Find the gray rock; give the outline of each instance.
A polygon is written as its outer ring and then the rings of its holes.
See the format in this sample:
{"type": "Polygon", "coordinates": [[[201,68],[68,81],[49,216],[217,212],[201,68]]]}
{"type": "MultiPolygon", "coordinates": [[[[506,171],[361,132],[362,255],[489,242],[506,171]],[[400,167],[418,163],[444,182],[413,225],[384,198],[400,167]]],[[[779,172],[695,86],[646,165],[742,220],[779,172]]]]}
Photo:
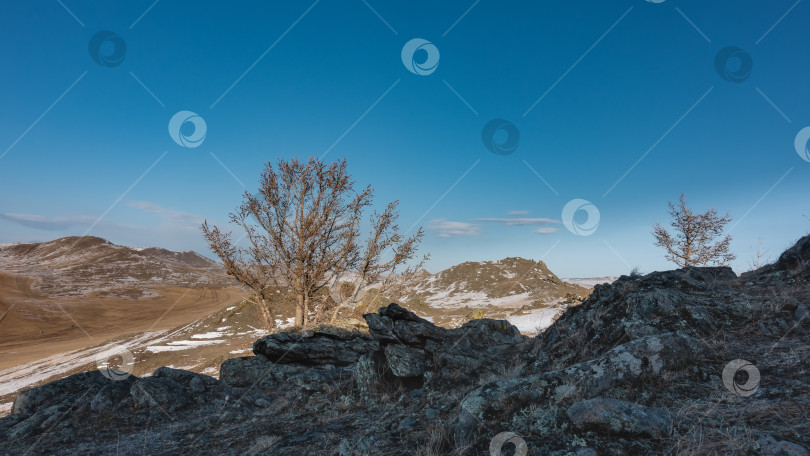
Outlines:
{"type": "Polygon", "coordinates": [[[227,360],[220,366],[220,381],[225,384],[236,387],[248,387],[257,386],[261,388],[274,388],[277,383],[296,374],[306,371],[309,367],[303,366],[281,364],[270,362],[264,355],[255,355],[257,356],[240,357],[227,360]]]}
{"type": "Polygon", "coordinates": [[[511,345],[528,338],[521,334],[518,328],[506,320],[484,319],[475,319],[465,323],[462,327],[450,331],[451,335],[463,339],[470,341],[480,345],[511,345]]]}
{"type": "Polygon", "coordinates": [[[561,370],[494,381],[478,388],[461,400],[461,409],[456,428],[456,442],[462,441],[477,431],[478,427],[498,416],[501,410],[509,410],[519,405],[538,404],[570,404],[576,401],[597,396],[608,389],[622,385],[631,385],[643,380],[657,376],[663,372],[682,369],[709,355],[709,350],[699,341],[681,334],[665,334],[658,336],[650,336],[617,346],[599,358],[577,364],[561,370]]]}
{"type": "Polygon", "coordinates": [[[129,376],[117,382],[102,375],[98,370],[86,372],[72,375],[56,381],[20,392],[15,399],[12,408],[12,413],[26,415],[30,415],[36,412],[39,408],[59,404],[71,404],[83,401],[91,402],[93,397],[100,393],[111,398],[124,397],[137,377],[129,376]]]}
{"type": "Polygon", "coordinates": [[[799,304],[796,309],[794,313],[794,318],[798,321],[802,321],[807,322],[807,320],[810,320],[810,310],[807,305],[803,304],[799,304]]]}
{"type": "Polygon", "coordinates": [[[150,409],[156,413],[161,412],[171,418],[171,413],[178,409],[187,405],[191,402],[192,397],[182,385],[176,381],[170,378],[148,377],[140,379],[133,384],[130,389],[130,393],[135,409],[150,409]]]}
{"type": "Polygon", "coordinates": [[[425,352],[417,348],[401,345],[386,345],[384,351],[387,363],[393,374],[398,377],[414,377],[421,376],[426,369],[425,352]]]}
{"type": "Polygon", "coordinates": [[[598,453],[592,448],[588,447],[586,448],[582,448],[576,451],[575,456],[598,456],[598,453]]]}
{"type": "Polygon", "coordinates": [[[417,420],[411,417],[407,417],[400,421],[398,425],[397,429],[401,431],[404,430],[408,430],[412,428],[417,424],[417,420]]]}
{"type": "Polygon", "coordinates": [[[159,367],[153,374],[153,378],[165,378],[173,380],[193,392],[200,393],[210,389],[216,388],[219,383],[217,379],[206,375],[168,367],[159,367]]]}
{"type": "Polygon", "coordinates": [[[282,364],[298,364],[312,366],[328,364],[343,366],[354,364],[362,355],[379,349],[379,345],[373,338],[355,333],[350,337],[341,336],[337,337],[333,334],[316,332],[312,334],[290,333],[278,333],[261,338],[254,343],[253,350],[256,355],[262,355],[272,362],[282,364]]]}
{"type": "Polygon", "coordinates": [[[614,434],[646,435],[651,437],[658,438],[668,435],[672,422],[669,412],[663,408],[648,407],[625,401],[606,398],[596,398],[574,403],[567,409],[566,414],[576,428],[583,429],[595,429],[602,432],[614,434]]]}
{"type": "Polygon", "coordinates": [[[445,330],[439,327],[394,303],[380,309],[378,314],[364,314],[371,334],[382,343],[395,343],[424,346],[427,340],[440,341],[444,340],[447,334],[445,330]]]}
{"type": "Polygon", "coordinates": [[[809,456],[810,452],[807,448],[795,443],[783,440],[771,435],[762,435],[758,440],[761,455],[774,456],[809,456]]]}

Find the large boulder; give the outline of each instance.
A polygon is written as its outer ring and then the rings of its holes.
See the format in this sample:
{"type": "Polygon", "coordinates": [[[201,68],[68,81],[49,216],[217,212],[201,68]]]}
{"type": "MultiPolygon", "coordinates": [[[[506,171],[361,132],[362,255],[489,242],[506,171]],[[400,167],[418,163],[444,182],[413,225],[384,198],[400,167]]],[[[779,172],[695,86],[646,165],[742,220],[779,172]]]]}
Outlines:
{"type": "Polygon", "coordinates": [[[256,355],[229,359],[220,366],[220,381],[230,386],[237,387],[248,387],[271,388],[284,379],[310,369],[311,367],[288,364],[271,363],[264,355],[256,355]]]}
{"type": "Polygon", "coordinates": [[[574,403],[565,411],[568,417],[577,429],[591,429],[610,434],[627,434],[631,436],[643,435],[648,437],[659,438],[667,436],[672,424],[672,420],[667,410],[661,408],[649,407],[621,400],[605,398],[595,398],[574,403]]]}
{"type": "Polygon", "coordinates": [[[215,378],[205,375],[168,367],[159,367],[151,377],[140,378],[131,385],[129,392],[134,408],[147,410],[153,415],[162,414],[172,419],[172,413],[184,407],[195,404],[200,404],[224,397],[227,393],[227,387],[215,378]]]}
{"type": "Polygon", "coordinates": [[[307,330],[295,333],[282,332],[266,336],[256,341],[253,346],[254,354],[263,356],[268,360],[274,363],[313,366],[325,365],[346,366],[354,364],[363,355],[379,349],[379,345],[372,337],[358,333],[333,329],[328,331],[320,330],[307,330]]]}
{"type": "Polygon", "coordinates": [[[395,383],[406,388],[420,387],[426,383],[439,387],[457,387],[471,384],[481,377],[505,371],[512,365],[518,364],[516,346],[528,340],[517,328],[505,320],[480,319],[471,321],[459,328],[449,330],[441,328],[392,302],[374,314],[364,314],[371,334],[383,348],[382,355],[366,356],[355,370],[362,391],[380,390],[382,385],[368,384],[372,380],[382,381],[393,378],[395,383]],[[392,376],[386,377],[389,372],[392,376]]]}
{"type": "Polygon", "coordinates": [[[439,327],[394,303],[388,306],[380,308],[377,314],[367,314],[363,315],[369,327],[369,332],[382,344],[394,343],[418,346],[424,346],[428,340],[440,342],[447,338],[446,330],[439,327]]]}
{"type": "Polygon", "coordinates": [[[85,402],[89,403],[99,394],[112,398],[123,398],[137,378],[133,376],[128,376],[119,380],[113,380],[97,370],[87,372],[78,373],[47,384],[20,392],[15,399],[12,408],[12,414],[30,415],[35,413],[38,409],[64,404],[72,406],[85,402]]]}
{"type": "Polygon", "coordinates": [[[387,345],[384,349],[385,357],[388,365],[394,375],[398,377],[415,377],[420,376],[426,371],[426,353],[422,350],[418,348],[405,345],[387,345]]]}

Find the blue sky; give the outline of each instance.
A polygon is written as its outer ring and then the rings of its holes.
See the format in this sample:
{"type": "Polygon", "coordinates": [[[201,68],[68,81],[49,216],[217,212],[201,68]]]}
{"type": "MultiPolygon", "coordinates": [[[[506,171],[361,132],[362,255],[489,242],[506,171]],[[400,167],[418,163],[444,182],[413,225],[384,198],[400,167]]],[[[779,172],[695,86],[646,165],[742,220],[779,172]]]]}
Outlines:
{"type": "MultiPolygon", "coordinates": [[[[731,211],[737,272],[747,270],[760,238],[772,259],[810,228],[807,194],[810,164],[798,155],[793,140],[810,122],[810,41],[806,30],[810,4],[795,1],[594,1],[494,2],[489,0],[432,2],[332,1],[223,3],[180,1],[83,2],[41,1],[4,3],[0,17],[0,156],[0,242],[38,241],[88,233],[122,244],[208,252],[197,227],[202,218],[222,225],[245,189],[253,191],[265,162],[284,157],[346,158],[357,183],[375,187],[377,207],[399,198],[402,229],[425,226],[424,251],[433,254],[428,269],[434,272],[460,262],[519,256],[543,260],[560,276],[619,275],[638,265],[645,272],[671,268],[650,235],[653,222],[667,222],[667,203],[685,192],[694,209],[731,211]],[[169,119],[179,111],[192,111],[205,121],[206,136],[197,147],[181,147],[169,135],[169,119]],[[599,223],[589,236],[576,235],[563,224],[563,208],[573,199],[586,200],[598,209],[599,223]],[[417,75],[403,65],[402,48],[415,37],[431,43],[439,51],[438,65],[417,75]],[[497,155],[486,148],[481,133],[492,119],[503,119],[520,134],[516,150],[497,155]],[[107,30],[127,46],[122,61],[99,65],[88,52],[93,36],[107,30]],[[715,68],[716,55],[729,46],[739,47],[753,62],[749,73],[733,58],[722,69],[745,73],[739,82],[725,80],[715,68]]],[[[94,54],[102,63],[117,43],[109,40],[94,54]]],[[[574,213],[573,224],[582,227],[589,223],[583,210],[574,213]]],[[[495,145],[509,139],[503,127],[494,134],[495,145]]],[[[417,66],[428,56],[424,48],[413,56],[417,66]]],[[[180,133],[187,136],[194,130],[186,123],[180,133]]]]}

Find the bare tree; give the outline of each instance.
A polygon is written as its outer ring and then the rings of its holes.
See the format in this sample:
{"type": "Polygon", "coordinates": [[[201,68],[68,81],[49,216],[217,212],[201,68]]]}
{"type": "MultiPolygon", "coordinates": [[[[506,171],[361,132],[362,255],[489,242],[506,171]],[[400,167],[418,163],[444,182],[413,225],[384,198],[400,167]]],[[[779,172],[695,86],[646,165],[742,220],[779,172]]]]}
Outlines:
{"type": "Polygon", "coordinates": [[[680,267],[710,265],[708,264],[725,265],[737,257],[729,251],[731,239],[730,234],[718,240],[722,236],[725,226],[732,220],[728,213],[721,218],[713,208],[703,213],[695,213],[686,205],[686,196],[681,194],[678,206],[669,202],[669,214],[674,218],[670,224],[674,231],[673,235],[659,224],[655,223],[653,234],[656,240],[655,246],[664,247],[667,251],[666,258],[680,267]]]}
{"type": "Polygon", "coordinates": [[[749,264],[751,271],[756,270],[763,266],[768,261],[766,257],[768,250],[763,250],[762,238],[758,238],[758,245],[757,250],[753,259],[749,264]]]}
{"type": "Polygon", "coordinates": [[[270,287],[287,287],[297,299],[295,325],[306,326],[311,310],[322,310],[313,305],[313,297],[346,271],[360,270],[369,280],[412,259],[423,234],[421,229],[407,240],[398,234],[396,202],[390,203],[384,213],[371,219],[372,235],[363,243],[360,229],[364,210],[372,204],[373,192],[370,186],[355,193],[354,182],[347,173],[345,160],[327,165],[314,157],[305,162],[280,159],[276,170],[269,162],[261,177],[259,192],[255,195],[245,192],[242,203],[236,212],[230,214],[230,221],[244,230],[248,245],[244,248],[236,247],[231,240],[231,233],[224,233],[216,227],[210,228],[206,221],[201,228],[211,248],[222,260],[228,274],[253,291],[260,299],[263,314],[267,309],[270,287]],[[392,249],[395,256],[389,261],[379,261],[385,249],[392,249]]]}
{"type": "Polygon", "coordinates": [[[334,323],[341,309],[357,305],[360,292],[371,286],[376,285],[377,295],[382,296],[407,282],[415,272],[421,269],[429,256],[425,256],[417,263],[409,266],[401,272],[396,268],[415,257],[417,247],[423,235],[421,227],[415,236],[405,239],[400,235],[397,223],[398,215],[396,209],[397,201],[388,204],[384,212],[380,214],[376,213],[371,218],[372,229],[363,249],[359,251],[358,261],[352,267],[336,272],[332,282],[333,291],[331,295],[337,305],[333,312],[330,323],[334,323]]]}

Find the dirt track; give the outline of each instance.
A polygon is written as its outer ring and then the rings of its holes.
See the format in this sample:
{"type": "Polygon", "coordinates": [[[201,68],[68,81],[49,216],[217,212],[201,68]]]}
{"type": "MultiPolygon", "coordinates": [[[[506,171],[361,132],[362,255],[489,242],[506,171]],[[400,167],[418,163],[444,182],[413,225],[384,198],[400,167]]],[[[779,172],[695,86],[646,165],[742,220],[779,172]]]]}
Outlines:
{"type": "Polygon", "coordinates": [[[243,299],[244,293],[241,289],[192,289],[177,287],[156,287],[149,289],[160,296],[136,298],[101,296],[95,292],[81,297],[49,297],[32,291],[31,280],[0,271],[0,369],[8,368],[54,354],[96,345],[104,341],[128,334],[173,328],[196,320],[225,307],[234,305],[243,299]]]}

